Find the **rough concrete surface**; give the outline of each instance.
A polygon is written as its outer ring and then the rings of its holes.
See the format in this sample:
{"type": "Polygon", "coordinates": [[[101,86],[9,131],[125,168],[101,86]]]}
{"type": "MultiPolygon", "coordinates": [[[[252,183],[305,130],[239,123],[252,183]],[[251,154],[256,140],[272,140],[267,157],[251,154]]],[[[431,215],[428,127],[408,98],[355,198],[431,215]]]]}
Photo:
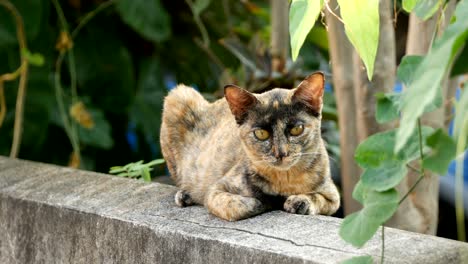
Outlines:
{"type": "MultiPolygon", "coordinates": [[[[203,207],[197,206],[185,208],[177,208],[172,200],[176,187],[154,183],[148,183],[90,172],[0,157],[0,263],[237,263],[337,263],[353,256],[370,255],[379,261],[381,245],[379,233],[360,250],[348,245],[338,235],[341,219],[331,217],[294,215],[279,211],[272,212],[234,223],[221,220],[209,214],[203,207]]],[[[441,238],[386,228],[385,238],[386,250],[386,263],[468,263],[468,244],[441,238]]]]}

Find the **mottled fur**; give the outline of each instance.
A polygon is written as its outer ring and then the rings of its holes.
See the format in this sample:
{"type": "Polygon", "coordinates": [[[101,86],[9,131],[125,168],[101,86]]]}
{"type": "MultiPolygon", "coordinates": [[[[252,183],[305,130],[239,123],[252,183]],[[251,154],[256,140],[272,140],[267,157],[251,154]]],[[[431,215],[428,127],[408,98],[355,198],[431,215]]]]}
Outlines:
{"type": "Polygon", "coordinates": [[[306,78],[295,90],[275,89],[265,93],[254,95],[236,86],[226,86],[224,98],[209,104],[200,94],[190,87],[179,85],[165,98],[161,136],[161,147],[171,175],[180,189],[175,198],[177,205],[184,206],[195,204],[202,204],[213,214],[224,219],[233,221],[253,216],[274,208],[282,208],[287,212],[301,214],[332,214],[338,209],[340,201],[338,192],[330,176],[328,156],[320,132],[320,124],[324,79],[322,73],[316,73],[306,78]],[[260,128],[267,130],[271,137],[263,141],[256,138],[253,131],[260,128]],[[290,128],[299,125],[304,127],[303,133],[297,136],[289,135],[290,128]]]}

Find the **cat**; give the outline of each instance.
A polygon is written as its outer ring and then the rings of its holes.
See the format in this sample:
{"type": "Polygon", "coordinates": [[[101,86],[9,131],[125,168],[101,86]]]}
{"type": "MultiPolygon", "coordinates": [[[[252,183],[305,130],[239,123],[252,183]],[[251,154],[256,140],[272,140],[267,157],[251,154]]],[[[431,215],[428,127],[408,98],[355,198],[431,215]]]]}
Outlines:
{"type": "Polygon", "coordinates": [[[340,205],[340,195],[330,176],[329,159],[320,131],[324,86],[324,74],[317,72],[309,76],[293,90],[277,88],[261,94],[254,94],[234,85],[224,86],[225,97],[209,104],[195,89],[180,84],[165,97],[160,137],[162,151],[172,178],[180,189],[175,196],[176,205],[183,207],[197,204],[205,206],[209,212],[225,220],[235,221],[251,217],[273,209],[281,208],[290,213],[315,215],[320,214],[330,215],[336,212],[340,205]]]}

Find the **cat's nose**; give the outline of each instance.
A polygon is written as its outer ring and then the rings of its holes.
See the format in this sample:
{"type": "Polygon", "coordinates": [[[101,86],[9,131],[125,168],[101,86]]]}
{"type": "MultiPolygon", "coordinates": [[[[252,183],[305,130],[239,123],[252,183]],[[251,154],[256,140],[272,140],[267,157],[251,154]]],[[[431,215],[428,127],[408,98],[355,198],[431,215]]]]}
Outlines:
{"type": "Polygon", "coordinates": [[[288,156],[288,152],[285,150],[281,150],[281,149],[275,152],[275,158],[279,160],[280,160],[288,156]]]}

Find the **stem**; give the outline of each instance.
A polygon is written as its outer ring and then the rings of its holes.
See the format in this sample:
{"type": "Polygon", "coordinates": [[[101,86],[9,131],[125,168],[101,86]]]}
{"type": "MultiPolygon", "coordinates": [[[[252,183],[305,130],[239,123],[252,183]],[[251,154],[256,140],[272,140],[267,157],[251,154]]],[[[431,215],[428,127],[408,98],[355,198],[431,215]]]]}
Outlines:
{"type": "MultiPolygon", "coordinates": [[[[13,141],[10,153],[10,158],[17,158],[21,141],[23,126],[22,128],[23,118],[24,103],[26,91],[27,78],[28,70],[28,60],[24,55],[22,51],[27,49],[26,37],[24,31],[24,26],[23,21],[21,16],[13,4],[7,0],[0,0],[0,5],[4,6],[14,17],[16,23],[17,35],[20,51],[21,62],[20,71],[20,77],[17,98],[16,102],[15,117],[14,128],[13,141]]],[[[1,88],[3,91],[3,83],[1,88]]],[[[6,107],[4,110],[6,111],[6,107]]]]}
{"type": "Polygon", "coordinates": [[[59,113],[62,119],[64,125],[65,131],[71,142],[74,153],[76,154],[79,160],[81,160],[80,154],[80,150],[77,136],[75,132],[73,131],[69,121],[63,100],[63,90],[61,86],[60,75],[60,69],[63,61],[64,55],[62,52],[59,56],[56,62],[56,69],[54,74],[56,99],[59,109],[59,113]]]}
{"type": "MultiPolygon", "coordinates": [[[[63,121],[65,130],[71,142],[73,150],[79,161],[81,161],[80,149],[79,144],[79,140],[77,134],[77,130],[76,126],[74,122],[68,119],[63,100],[63,90],[61,86],[60,79],[60,72],[62,63],[65,53],[67,53],[70,78],[71,93],[72,99],[72,105],[78,101],[77,91],[76,68],[74,56],[73,47],[72,47],[65,52],[60,54],[56,64],[55,81],[56,95],[56,99],[59,106],[59,111],[63,121]]],[[[64,32],[70,37],[69,29],[68,31],[69,26],[64,15],[62,8],[57,0],[53,0],[54,6],[58,15],[62,30],[64,32]]],[[[92,17],[92,16],[85,21],[85,22],[89,21],[92,17]]],[[[79,29],[75,32],[78,33],[79,29]]]]}
{"type": "MultiPolygon", "coordinates": [[[[465,225],[464,220],[465,219],[464,212],[464,203],[463,199],[464,181],[463,173],[464,169],[464,158],[465,160],[464,147],[465,147],[468,133],[468,117],[465,117],[464,121],[461,127],[457,142],[457,149],[456,151],[457,155],[456,162],[455,185],[455,204],[457,227],[457,232],[458,240],[462,241],[466,241],[465,225]]],[[[456,114],[461,114],[460,112],[456,114]]]]}
{"type": "Polygon", "coordinates": [[[193,2],[190,0],[186,0],[186,2],[189,6],[193,14],[194,21],[199,29],[202,36],[203,41],[203,45],[206,47],[209,47],[210,43],[210,39],[209,38],[208,33],[199,15],[195,11],[193,2]]]}
{"type": "MultiPolygon", "coordinates": [[[[422,169],[418,170],[420,175],[419,176],[417,180],[404,196],[401,198],[398,204],[401,204],[417,186],[421,180],[425,177],[425,172],[424,168],[421,164],[421,168],[422,169]]],[[[420,158],[422,164],[422,162],[423,158],[424,160],[423,144],[422,139],[421,122],[420,118],[418,118],[417,126],[418,128],[418,132],[419,146],[420,158]]],[[[411,165],[407,164],[408,167],[413,168],[411,165]]],[[[417,170],[416,168],[413,169],[417,170]]]]}
{"type": "Polygon", "coordinates": [[[417,180],[409,190],[400,200],[398,204],[401,204],[409,195],[417,186],[422,179],[424,178],[424,174],[421,174],[417,180]]]}
{"type": "Polygon", "coordinates": [[[415,167],[409,164],[406,164],[406,166],[415,172],[420,173],[421,171],[415,167]]]}
{"type": "Polygon", "coordinates": [[[385,245],[385,238],[384,225],[382,225],[381,230],[382,243],[381,252],[381,258],[380,263],[382,264],[384,263],[384,259],[385,245]]]}

